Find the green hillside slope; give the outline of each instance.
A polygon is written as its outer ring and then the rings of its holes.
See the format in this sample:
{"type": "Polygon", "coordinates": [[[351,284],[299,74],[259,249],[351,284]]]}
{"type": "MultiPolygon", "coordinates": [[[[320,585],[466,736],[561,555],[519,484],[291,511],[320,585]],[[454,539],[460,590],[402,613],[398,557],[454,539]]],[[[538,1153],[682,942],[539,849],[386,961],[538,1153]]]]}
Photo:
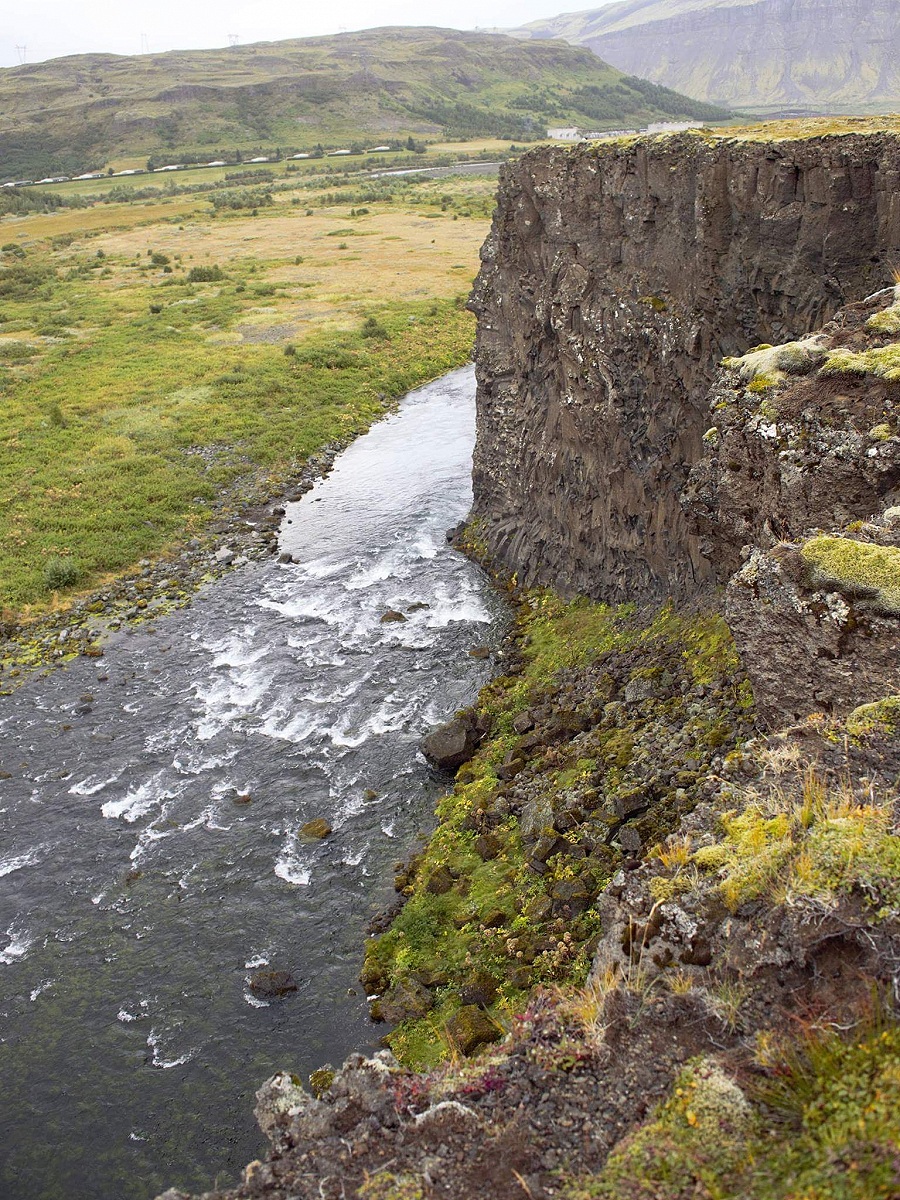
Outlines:
{"type": "Polygon", "coordinates": [[[278,146],[304,148],[322,141],[341,144],[399,135],[494,136],[522,140],[544,135],[547,124],[571,123],[601,128],[667,118],[716,116],[715,111],[640,80],[628,79],[587,51],[559,42],[525,42],[501,35],[423,28],[386,28],[330,37],[136,57],[104,55],[75,56],[0,71],[0,175],[5,179],[88,170],[121,156],[150,154],[160,149],[214,153],[228,147],[278,146]]]}
{"type": "Polygon", "coordinates": [[[515,33],[526,38],[560,38],[591,48],[598,56],[622,69],[707,101],[769,113],[888,112],[900,107],[900,7],[895,0],[623,0],[593,10],[566,14],[530,24],[515,33]]]}

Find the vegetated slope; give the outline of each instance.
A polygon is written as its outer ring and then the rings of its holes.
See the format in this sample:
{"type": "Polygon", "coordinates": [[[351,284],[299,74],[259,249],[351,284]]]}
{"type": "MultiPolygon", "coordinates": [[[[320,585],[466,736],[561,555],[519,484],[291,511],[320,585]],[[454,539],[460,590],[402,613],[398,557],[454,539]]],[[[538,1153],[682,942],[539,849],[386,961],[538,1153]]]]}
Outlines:
{"type": "Polygon", "coordinates": [[[614,66],[706,101],[768,112],[875,112],[895,109],[900,91],[900,8],[891,0],[625,0],[602,7],[532,23],[516,33],[530,38],[560,38],[586,46],[614,66]]]}
{"type": "Polygon", "coordinates": [[[103,166],[110,157],[168,149],[210,148],[271,144],[310,146],[322,140],[348,144],[396,134],[491,135],[522,140],[544,135],[547,123],[577,123],[594,128],[638,124],[659,118],[712,117],[724,114],[638,79],[629,79],[588,52],[559,42],[524,43],[506,36],[426,28],[388,28],[328,37],[135,57],[104,55],[75,56],[0,71],[0,173],[5,179],[45,172],[64,173],[103,166]]]}

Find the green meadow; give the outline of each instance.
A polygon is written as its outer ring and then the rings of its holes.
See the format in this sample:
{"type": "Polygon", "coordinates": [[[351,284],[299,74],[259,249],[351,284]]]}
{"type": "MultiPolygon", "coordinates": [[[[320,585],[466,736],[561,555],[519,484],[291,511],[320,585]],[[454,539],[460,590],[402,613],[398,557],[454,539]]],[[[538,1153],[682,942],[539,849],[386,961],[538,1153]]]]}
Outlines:
{"type": "Polygon", "coordinates": [[[197,190],[169,181],[149,195],[143,177],[114,194],[84,195],[84,184],[57,187],[56,195],[86,205],[6,214],[0,221],[0,601],[6,620],[42,613],[202,531],[225,495],[249,482],[273,495],[321,445],[350,439],[385,412],[405,391],[466,361],[471,351],[474,323],[464,307],[487,227],[495,181],[492,177],[367,179],[351,173],[286,173],[282,167],[273,179],[197,190]]]}

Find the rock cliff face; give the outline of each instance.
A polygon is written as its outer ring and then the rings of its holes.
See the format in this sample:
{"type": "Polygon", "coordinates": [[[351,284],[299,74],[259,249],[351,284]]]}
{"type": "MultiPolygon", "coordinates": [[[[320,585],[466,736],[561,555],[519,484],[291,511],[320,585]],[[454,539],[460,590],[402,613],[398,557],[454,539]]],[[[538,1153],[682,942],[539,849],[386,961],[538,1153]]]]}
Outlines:
{"type": "Polygon", "coordinates": [[[610,601],[690,594],[712,579],[712,571],[677,500],[709,425],[705,397],[719,359],[763,341],[785,341],[821,326],[846,302],[883,288],[900,253],[900,140],[886,133],[766,143],[689,136],[531,153],[504,169],[492,232],[484,248],[472,305],[478,316],[478,437],[474,462],[475,512],[489,553],[524,584],[543,583],[610,601]]]}

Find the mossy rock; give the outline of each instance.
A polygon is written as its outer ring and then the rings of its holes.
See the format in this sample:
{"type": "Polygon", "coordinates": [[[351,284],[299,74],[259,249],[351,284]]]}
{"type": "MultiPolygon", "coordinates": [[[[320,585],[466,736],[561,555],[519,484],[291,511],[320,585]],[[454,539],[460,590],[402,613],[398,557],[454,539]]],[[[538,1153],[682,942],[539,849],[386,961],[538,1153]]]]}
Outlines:
{"type": "Polygon", "coordinates": [[[433,1009],[435,1001],[431,991],[415,979],[407,979],[399,982],[385,995],[371,1005],[371,1015],[373,1020],[395,1024],[405,1020],[421,1018],[433,1009]]]}
{"type": "Polygon", "coordinates": [[[870,599],[877,608],[892,615],[900,615],[900,549],[875,545],[846,538],[830,536],[820,536],[812,539],[802,547],[801,554],[811,572],[813,584],[826,587],[832,586],[839,590],[870,599]]]}
{"type": "Polygon", "coordinates": [[[480,1047],[500,1041],[504,1034],[499,1026],[478,1005],[470,1004],[462,1007],[448,1019],[446,1026],[447,1036],[452,1045],[462,1054],[467,1057],[473,1055],[480,1047]]]}
{"type": "Polygon", "coordinates": [[[328,821],[323,818],[315,818],[305,823],[300,830],[300,836],[306,840],[322,840],[331,834],[332,828],[328,821]]]}
{"type": "MultiPolygon", "coordinates": [[[[373,953],[369,953],[367,948],[366,956],[360,974],[359,979],[365,990],[367,995],[373,995],[382,992],[388,985],[389,977],[384,965],[378,961],[373,953]]],[[[369,946],[374,948],[376,944],[370,941],[369,946]]]]}
{"type": "Polygon", "coordinates": [[[895,695],[883,698],[875,702],[860,705],[848,715],[846,722],[847,731],[854,737],[860,737],[870,734],[880,733],[895,734],[900,726],[900,696],[895,695]]]}
{"type": "Polygon", "coordinates": [[[475,851],[483,861],[487,861],[492,860],[498,857],[502,849],[502,844],[499,838],[495,835],[490,833],[480,835],[476,838],[475,845],[475,851]]]}
{"type": "Polygon", "coordinates": [[[499,989],[499,985],[496,979],[488,972],[480,968],[475,968],[468,977],[460,991],[460,995],[464,1005],[476,1005],[487,1007],[495,1000],[499,989]]]}
{"type": "Polygon", "coordinates": [[[450,891],[454,884],[455,880],[453,875],[447,866],[441,865],[434,870],[429,877],[426,886],[426,891],[433,895],[443,895],[450,891]]]}
{"type": "Polygon", "coordinates": [[[309,1077],[310,1087],[314,1096],[319,1100],[328,1091],[334,1081],[335,1073],[333,1068],[327,1065],[312,1072],[309,1077]]]}

